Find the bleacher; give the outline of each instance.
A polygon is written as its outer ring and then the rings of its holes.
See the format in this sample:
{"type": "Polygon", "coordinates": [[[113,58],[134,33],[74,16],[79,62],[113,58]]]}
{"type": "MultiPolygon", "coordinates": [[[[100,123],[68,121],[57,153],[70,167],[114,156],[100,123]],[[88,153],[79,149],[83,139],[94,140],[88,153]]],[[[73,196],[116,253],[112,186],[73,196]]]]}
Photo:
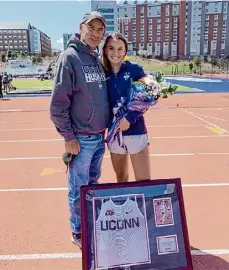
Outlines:
{"type": "Polygon", "coordinates": [[[49,67],[49,64],[44,64],[46,65],[33,65],[29,67],[13,67],[9,66],[9,65],[5,67],[5,71],[9,74],[11,74],[15,77],[36,77],[42,74],[46,73],[49,67]]]}

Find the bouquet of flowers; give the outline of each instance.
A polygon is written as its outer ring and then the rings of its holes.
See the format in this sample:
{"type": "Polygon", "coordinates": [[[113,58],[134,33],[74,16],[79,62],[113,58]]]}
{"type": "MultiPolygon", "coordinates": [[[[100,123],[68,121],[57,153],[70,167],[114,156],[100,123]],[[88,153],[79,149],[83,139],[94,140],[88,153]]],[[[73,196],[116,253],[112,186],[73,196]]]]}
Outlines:
{"type": "Polygon", "coordinates": [[[113,109],[114,118],[108,130],[108,134],[105,142],[107,143],[113,141],[116,135],[119,135],[118,138],[121,146],[121,138],[122,132],[117,132],[117,128],[121,119],[127,115],[128,111],[137,111],[143,114],[151,107],[155,105],[160,97],[167,98],[168,94],[172,94],[177,88],[177,86],[171,84],[162,79],[161,73],[155,76],[151,75],[147,75],[142,78],[138,81],[132,82],[129,90],[129,94],[126,98],[122,97],[120,101],[116,105],[113,109]]]}

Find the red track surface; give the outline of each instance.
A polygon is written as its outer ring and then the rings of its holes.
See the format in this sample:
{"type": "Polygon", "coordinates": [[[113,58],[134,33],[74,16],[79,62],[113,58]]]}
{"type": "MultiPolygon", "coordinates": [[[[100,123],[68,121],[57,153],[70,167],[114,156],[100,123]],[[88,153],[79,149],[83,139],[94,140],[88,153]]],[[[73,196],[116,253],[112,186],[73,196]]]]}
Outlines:
{"type": "MultiPolygon", "coordinates": [[[[49,98],[20,98],[10,100],[0,101],[0,166],[1,170],[0,181],[0,270],[38,269],[47,270],[58,269],[63,270],[74,269],[81,270],[81,258],[70,258],[71,252],[80,255],[80,251],[70,241],[70,230],[68,221],[67,182],[64,166],[60,158],[64,150],[63,142],[53,127],[48,115],[49,103],[49,98]],[[52,174],[47,174],[52,169],[60,170],[52,174]],[[6,257],[2,255],[13,255],[18,257],[6,257]],[[50,254],[54,254],[55,258],[50,258],[50,254]],[[38,254],[37,260],[34,254],[38,254]]],[[[190,241],[192,249],[194,269],[201,270],[224,270],[229,269],[229,236],[228,232],[229,222],[228,208],[229,196],[229,95],[203,94],[195,95],[175,95],[161,102],[146,114],[146,118],[150,139],[150,144],[152,179],[163,178],[180,177],[182,181],[190,241]],[[219,132],[225,133],[220,137],[219,132]],[[210,253],[205,255],[202,251],[210,253]]],[[[103,164],[103,170],[101,182],[115,182],[115,177],[112,169],[108,151],[106,153],[103,164]]],[[[130,179],[134,177],[130,166],[130,179]]]]}

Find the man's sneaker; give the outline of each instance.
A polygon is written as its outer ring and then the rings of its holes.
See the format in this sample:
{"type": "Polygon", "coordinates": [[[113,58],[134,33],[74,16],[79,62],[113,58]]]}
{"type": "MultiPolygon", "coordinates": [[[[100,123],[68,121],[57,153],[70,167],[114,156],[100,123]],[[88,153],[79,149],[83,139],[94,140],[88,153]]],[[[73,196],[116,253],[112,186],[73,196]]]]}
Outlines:
{"type": "Polygon", "coordinates": [[[72,236],[71,239],[74,244],[78,246],[79,246],[80,249],[82,249],[81,237],[81,233],[76,233],[72,232],[72,236]]]}

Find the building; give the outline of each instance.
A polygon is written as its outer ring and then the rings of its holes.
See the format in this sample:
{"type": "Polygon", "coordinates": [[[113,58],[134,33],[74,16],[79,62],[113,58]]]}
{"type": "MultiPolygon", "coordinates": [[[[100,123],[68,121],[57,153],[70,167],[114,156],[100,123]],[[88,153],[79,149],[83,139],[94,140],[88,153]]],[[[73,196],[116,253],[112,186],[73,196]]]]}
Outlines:
{"type": "Polygon", "coordinates": [[[52,50],[51,41],[50,37],[49,37],[44,33],[41,31],[40,32],[40,45],[41,55],[44,56],[51,56],[52,54],[52,50]]]}
{"type": "Polygon", "coordinates": [[[139,3],[138,1],[130,2],[126,1],[117,7],[117,17],[119,22],[118,29],[127,39],[129,44],[129,51],[133,54],[141,52],[145,52],[149,55],[165,57],[173,57],[177,56],[186,57],[192,57],[198,55],[210,55],[218,57],[229,55],[229,0],[219,1],[205,1],[146,1],[139,3]]]}
{"type": "Polygon", "coordinates": [[[43,56],[52,55],[51,43],[51,39],[45,34],[33,26],[29,23],[22,23],[4,22],[0,22],[0,52],[14,51],[15,52],[24,52],[28,54],[39,54],[43,56]]]}
{"type": "Polygon", "coordinates": [[[73,34],[64,33],[63,36],[63,49],[65,50],[67,47],[67,43],[70,38],[72,35],[73,34]]]}
{"type": "Polygon", "coordinates": [[[105,1],[95,0],[91,0],[91,11],[99,11],[104,17],[106,21],[106,30],[105,37],[110,33],[118,31],[117,14],[117,2],[115,1],[105,1]]]}

